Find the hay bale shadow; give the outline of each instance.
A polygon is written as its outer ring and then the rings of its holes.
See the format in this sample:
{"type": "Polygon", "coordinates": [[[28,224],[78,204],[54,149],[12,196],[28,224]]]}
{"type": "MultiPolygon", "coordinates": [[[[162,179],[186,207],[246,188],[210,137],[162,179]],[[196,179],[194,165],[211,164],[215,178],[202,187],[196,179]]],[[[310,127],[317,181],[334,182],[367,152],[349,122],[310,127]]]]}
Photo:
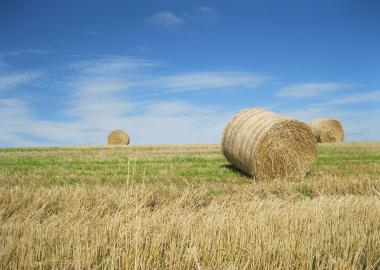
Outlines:
{"type": "Polygon", "coordinates": [[[239,176],[250,178],[252,179],[252,176],[251,176],[238,168],[231,164],[224,164],[220,166],[220,168],[224,168],[227,169],[236,174],[239,174],[239,176]]]}

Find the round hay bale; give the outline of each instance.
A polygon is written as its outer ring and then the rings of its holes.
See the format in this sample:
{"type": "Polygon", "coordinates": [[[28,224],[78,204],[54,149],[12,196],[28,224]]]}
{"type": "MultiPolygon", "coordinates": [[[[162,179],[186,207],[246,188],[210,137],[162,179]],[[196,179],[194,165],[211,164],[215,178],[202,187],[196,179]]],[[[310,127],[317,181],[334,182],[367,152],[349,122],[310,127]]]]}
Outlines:
{"type": "Polygon", "coordinates": [[[128,145],[130,141],[130,139],[127,133],[121,130],[113,130],[108,136],[107,140],[109,145],[128,145]]]}
{"type": "Polygon", "coordinates": [[[268,179],[284,177],[303,177],[308,172],[316,158],[317,150],[317,145],[311,129],[305,123],[262,109],[246,109],[234,117],[224,130],[222,142],[222,153],[232,164],[247,174],[258,179],[268,179]]]}
{"type": "Polygon", "coordinates": [[[310,126],[315,137],[317,142],[320,143],[326,143],[343,142],[344,140],[344,132],[343,128],[341,124],[338,120],[332,119],[318,119],[309,123],[309,127],[310,126]]]}

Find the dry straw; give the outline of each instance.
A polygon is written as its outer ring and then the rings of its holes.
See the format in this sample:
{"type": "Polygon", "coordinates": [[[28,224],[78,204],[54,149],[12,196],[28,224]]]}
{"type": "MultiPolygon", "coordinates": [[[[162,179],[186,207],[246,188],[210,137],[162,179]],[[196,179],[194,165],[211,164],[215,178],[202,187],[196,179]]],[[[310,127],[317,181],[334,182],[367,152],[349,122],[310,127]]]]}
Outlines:
{"type": "Polygon", "coordinates": [[[308,125],[310,126],[315,137],[318,143],[326,143],[343,142],[344,140],[344,132],[343,128],[341,124],[338,120],[332,119],[318,119],[313,121],[308,125]]]}
{"type": "Polygon", "coordinates": [[[130,141],[130,139],[127,133],[121,130],[113,130],[108,136],[107,140],[109,145],[128,145],[130,141]]]}
{"type": "Polygon", "coordinates": [[[231,163],[244,172],[258,179],[267,179],[285,177],[301,177],[306,175],[316,158],[317,150],[317,145],[311,129],[304,123],[263,109],[246,109],[236,115],[226,127],[224,131],[222,142],[222,150],[223,154],[231,163]]]}

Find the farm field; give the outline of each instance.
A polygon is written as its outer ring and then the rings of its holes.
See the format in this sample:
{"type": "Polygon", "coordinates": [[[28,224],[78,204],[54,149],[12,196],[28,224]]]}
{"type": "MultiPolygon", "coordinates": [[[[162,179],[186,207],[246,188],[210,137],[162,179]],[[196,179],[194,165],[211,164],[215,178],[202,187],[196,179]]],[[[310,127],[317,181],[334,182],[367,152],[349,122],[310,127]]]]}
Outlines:
{"type": "Polygon", "coordinates": [[[380,269],[380,142],[319,145],[318,158],[311,171],[305,178],[280,179],[271,181],[257,181],[249,178],[231,166],[221,154],[220,145],[141,145],[122,147],[98,146],[88,147],[0,149],[0,269],[112,269],[116,268],[127,269],[380,269]]]}

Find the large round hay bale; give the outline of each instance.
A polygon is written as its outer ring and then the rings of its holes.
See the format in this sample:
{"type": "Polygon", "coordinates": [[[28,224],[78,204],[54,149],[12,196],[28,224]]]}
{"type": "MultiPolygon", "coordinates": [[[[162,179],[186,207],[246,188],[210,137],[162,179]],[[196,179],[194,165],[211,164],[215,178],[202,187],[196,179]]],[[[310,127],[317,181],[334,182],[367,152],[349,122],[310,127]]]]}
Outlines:
{"type": "Polygon", "coordinates": [[[309,123],[309,127],[310,126],[315,137],[317,142],[320,143],[326,143],[343,142],[344,140],[344,132],[343,128],[341,124],[338,120],[332,119],[318,119],[309,123]]]}
{"type": "Polygon", "coordinates": [[[128,145],[130,141],[130,139],[127,133],[121,130],[113,130],[108,136],[107,140],[109,145],[128,145]]]}
{"type": "Polygon", "coordinates": [[[301,177],[306,175],[316,158],[317,150],[317,145],[311,129],[305,123],[262,109],[246,109],[234,117],[224,130],[222,142],[222,153],[232,164],[247,174],[258,179],[267,179],[285,177],[301,177]]]}

